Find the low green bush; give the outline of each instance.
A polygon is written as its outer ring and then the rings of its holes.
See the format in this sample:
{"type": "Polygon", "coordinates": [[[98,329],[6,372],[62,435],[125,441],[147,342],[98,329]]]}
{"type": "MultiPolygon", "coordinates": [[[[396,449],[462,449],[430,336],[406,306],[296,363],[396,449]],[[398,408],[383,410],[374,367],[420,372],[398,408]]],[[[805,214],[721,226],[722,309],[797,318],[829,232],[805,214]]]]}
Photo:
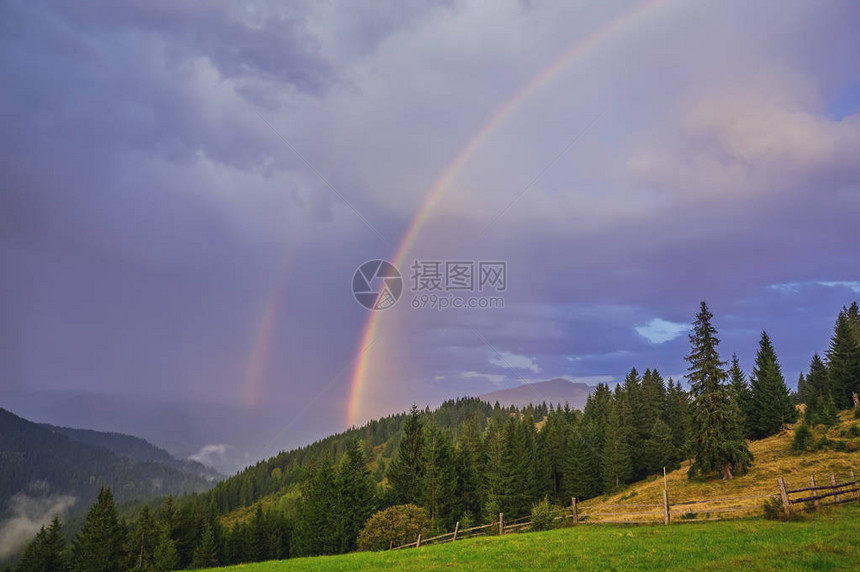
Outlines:
{"type": "Polygon", "coordinates": [[[419,533],[426,537],[430,528],[430,518],[426,509],[410,504],[393,506],[376,513],[369,519],[360,533],[357,540],[359,551],[385,550],[392,546],[398,546],[415,542],[419,533]]]}

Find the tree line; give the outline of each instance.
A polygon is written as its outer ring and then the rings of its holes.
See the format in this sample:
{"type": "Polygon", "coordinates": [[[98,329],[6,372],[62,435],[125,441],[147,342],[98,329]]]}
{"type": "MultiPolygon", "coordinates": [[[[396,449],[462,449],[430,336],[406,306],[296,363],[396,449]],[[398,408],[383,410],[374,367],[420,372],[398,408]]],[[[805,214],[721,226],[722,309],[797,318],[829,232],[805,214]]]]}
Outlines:
{"type": "Polygon", "coordinates": [[[800,377],[797,394],[790,393],[769,334],[761,333],[752,372],[745,374],[736,355],[725,361],[720,357],[718,336],[709,307],[702,301],[691,332],[686,379],[689,389],[653,369],[631,369],[615,388],[599,384],[581,412],[564,405],[504,408],[468,398],[448,402],[434,412],[413,407],[409,413],[393,416],[256,465],[206,493],[144,507],[130,524],[118,516],[110,490],[104,489],[71,544],[64,544],[58,520],[42,530],[27,550],[17,570],[24,572],[54,570],[77,572],[168,570],[353,551],[364,524],[378,511],[398,505],[416,505],[427,511],[433,533],[450,531],[458,520],[462,527],[493,521],[502,511],[508,519],[526,515],[541,499],[563,504],[619,490],[627,484],[690,460],[690,478],[730,478],[749,469],[754,461],[748,441],[774,435],[799,418],[795,402],[805,403],[804,425],[829,424],[838,410],[851,408],[860,389],[860,320],[856,303],[840,311],[825,357],[813,355],[808,372],[800,377]],[[244,506],[251,516],[229,525],[222,516],[244,506]],[[282,502],[253,502],[281,492],[282,502]]]}

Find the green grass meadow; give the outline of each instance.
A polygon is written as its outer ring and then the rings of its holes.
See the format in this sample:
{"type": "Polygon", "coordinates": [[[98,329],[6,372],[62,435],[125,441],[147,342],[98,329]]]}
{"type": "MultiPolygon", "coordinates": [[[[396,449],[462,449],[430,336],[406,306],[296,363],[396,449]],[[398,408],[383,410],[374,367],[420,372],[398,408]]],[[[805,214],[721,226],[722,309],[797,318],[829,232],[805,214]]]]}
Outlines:
{"type": "Polygon", "coordinates": [[[470,539],[440,545],[389,552],[361,553],[250,564],[215,569],[233,572],[275,572],[301,570],[339,571],[362,570],[395,570],[399,572],[460,569],[475,570],[681,570],[770,570],[779,571],[802,570],[860,570],[860,503],[848,503],[790,523],[752,519],[730,521],[661,525],[581,525],[552,531],[470,539]]]}

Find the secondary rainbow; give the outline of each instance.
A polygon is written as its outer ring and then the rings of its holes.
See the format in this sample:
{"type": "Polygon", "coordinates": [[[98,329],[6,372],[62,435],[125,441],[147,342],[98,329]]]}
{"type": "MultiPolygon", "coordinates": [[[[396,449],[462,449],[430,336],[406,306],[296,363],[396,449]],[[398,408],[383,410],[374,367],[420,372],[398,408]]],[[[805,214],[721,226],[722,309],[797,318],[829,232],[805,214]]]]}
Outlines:
{"type": "MultiPolygon", "coordinates": [[[[583,56],[600,43],[626,30],[637,20],[665,0],[646,0],[624,14],[614,19],[578,42],[535,76],[527,85],[501,106],[469,141],[434,183],[391,258],[394,265],[400,268],[421,229],[445,192],[484,140],[521,106],[531,96],[547,84],[575,60],[583,56]]],[[[351,380],[351,387],[347,410],[347,426],[356,424],[360,412],[362,392],[364,388],[371,357],[370,349],[380,327],[382,312],[370,312],[358,348],[351,380]]]]}

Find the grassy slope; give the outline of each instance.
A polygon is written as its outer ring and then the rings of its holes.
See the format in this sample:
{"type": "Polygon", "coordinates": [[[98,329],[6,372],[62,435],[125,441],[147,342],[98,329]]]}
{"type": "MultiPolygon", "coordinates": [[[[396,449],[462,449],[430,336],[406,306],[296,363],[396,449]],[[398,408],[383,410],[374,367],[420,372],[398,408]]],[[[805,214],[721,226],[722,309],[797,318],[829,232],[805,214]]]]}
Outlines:
{"type": "MultiPolygon", "coordinates": [[[[687,464],[668,474],[668,483],[670,502],[762,494],[778,494],[777,482],[778,476],[783,476],[789,489],[808,486],[810,475],[815,475],[817,485],[830,484],[830,474],[835,474],[839,483],[848,480],[848,471],[853,469],[860,478],[860,449],[852,452],[820,451],[798,454],[790,450],[794,432],[791,427],[778,435],[751,443],[751,450],[755,457],[753,466],[748,473],[727,481],[691,479],[687,478],[687,464]]],[[[598,497],[582,503],[585,514],[589,508],[596,510],[609,509],[611,504],[662,503],[663,478],[652,477],[647,480],[635,483],[615,495],[598,497]]],[[[860,438],[839,438],[839,432],[860,424],[860,420],[855,420],[851,412],[846,411],[841,414],[839,423],[828,432],[828,437],[860,444],[860,438]]],[[[732,502],[695,505],[694,510],[703,514],[707,509],[733,505],[761,504],[761,501],[732,502]]],[[[815,431],[817,440],[821,428],[815,431]]],[[[663,517],[651,516],[657,520],[663,517]]]]}
{"type": "Polygon", "coordinates": [[[678,524],[673,526],[585,525],[552,531],[470,539],[436,546],[390,552],[362,553],[251,564],[219,569],[234,572],[285,572],[297,570],[357,570],[396,569],[400,572],[462,568],[473,570],[521,569],[576,570],[855,570],[860,562],[860,504],[849,503],[796,522],[749,520],[678,524]]]}

